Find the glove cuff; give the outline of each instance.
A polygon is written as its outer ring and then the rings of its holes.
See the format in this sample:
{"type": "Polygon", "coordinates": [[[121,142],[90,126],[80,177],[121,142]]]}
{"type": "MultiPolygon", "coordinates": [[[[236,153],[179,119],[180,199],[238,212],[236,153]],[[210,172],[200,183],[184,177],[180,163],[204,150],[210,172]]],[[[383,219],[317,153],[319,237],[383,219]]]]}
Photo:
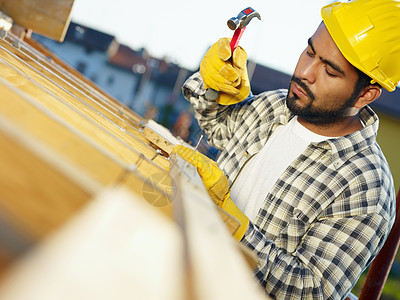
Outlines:
{"type": "Polygon", "coordinates": [[[228,180],[226,176],[221,176],[217,182],[217,183],[212,186],[208,191],[215,204],[221,207],[224,203],[226,196],[230,194],[228,192],[229,184],[228,180]]]}
{"type": "Polygon", "coordinates": [[[223,204],[222,204],[221,208],[227,212],[229,214],[237,218],[240,223],[239,227],[233,235],[236,240],[241,241],[247,230],[250,222],[248,218],[236,205],[231,198],[229,193],[227,193],[227,194],[224,198],[223,204]]]}

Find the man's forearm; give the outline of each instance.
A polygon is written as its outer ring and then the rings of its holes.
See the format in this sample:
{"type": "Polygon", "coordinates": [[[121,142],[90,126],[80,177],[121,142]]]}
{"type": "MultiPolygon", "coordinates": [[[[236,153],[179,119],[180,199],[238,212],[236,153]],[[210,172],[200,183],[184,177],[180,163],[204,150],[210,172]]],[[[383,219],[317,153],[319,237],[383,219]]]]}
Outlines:
{"type": "Polygon", "coordinates": [[[227,120],[229,116],[230,106],[224,106],[219,104],[213,100],[208,100],[204,97],[203,82],[199,73],[194,73],[184,84],[182,89],[184,97],[191,103],[195,111],[195,116],[198,121],[200,127],[204,130],[208,137],[209,144],[221,150],[229,140],[230,131],[227,125],[227,120]]]}

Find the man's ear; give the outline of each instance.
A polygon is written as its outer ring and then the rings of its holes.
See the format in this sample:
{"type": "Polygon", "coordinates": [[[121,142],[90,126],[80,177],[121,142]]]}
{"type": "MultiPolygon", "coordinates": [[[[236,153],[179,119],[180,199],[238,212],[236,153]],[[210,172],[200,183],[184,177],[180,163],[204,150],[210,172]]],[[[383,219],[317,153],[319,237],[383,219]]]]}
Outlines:
{"type": "Polygon", "coordinates": [[[357,100],[353,106],[359,109],[360,109],[376,100],[376,99],[380,97],[382,90],[379,86],[374,85],[370,85],[366,87],[365,87],[360,93],[357,100]]]}

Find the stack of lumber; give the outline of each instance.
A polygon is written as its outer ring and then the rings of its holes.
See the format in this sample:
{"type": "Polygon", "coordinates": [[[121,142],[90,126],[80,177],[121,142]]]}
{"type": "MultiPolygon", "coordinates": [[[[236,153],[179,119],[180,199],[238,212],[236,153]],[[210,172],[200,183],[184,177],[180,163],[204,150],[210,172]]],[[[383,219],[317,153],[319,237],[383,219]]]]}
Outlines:
{"type": "MultiPolygon", "coordinates": [[[[125,186],[134,192],[141,194],[147,178],[159,175],[169,178],[168,170],[169,162],[140,132],[141,128],[138,124],[141,118],[113,99],[92,86],[85,83],[85,78],[74,76],[49,57],[50,53],[41,53],[32,40],[22,43],[19,49],[13,46],[15,39],[10,33],[5,39],[0,40],[0,81],[1,97],[0,116],[1,128],[0,132],[2,159],[0,200],[1,212],[5,218],[12,215],[15,225],[11,226],[21,237],[20,245],[25,245],[43,236],[66,220],[92,197],[102,187],[117,185],[125,186]],[[38,199],[39,203],[30,199],[38,199]]],[[[168,214],[169,205],[161,205],[168,214]]],[[[159,200],[168,203],[168,199],[161,200],[159,200]]]]}
{"type": "MultiPolygon", "coordinates": [[[[252,278],[249,257],[230,234],[238,227],[236,221],[213,205],[195,169],[171,153],[173,145],[181,142],[155,122],[148,122],[102,90],[32,39],[8,32],[0,41],[0,299],[213,299],[266,298],[252,278]]],[[[62,40],[69,17],[66,12],[63,25],[58,27],[58,33],[51,33],[54,38],[62,40]]],[[[66,1],[44,1],[51,5],[65,5],[60,10],[70,10],[73,0],[66,1]]],[[[9,13],[14,11],[10,1],[0,1],[0,8],[9,13]]],[[[18,13],[31,1],[19,1],[18,13]]]]}

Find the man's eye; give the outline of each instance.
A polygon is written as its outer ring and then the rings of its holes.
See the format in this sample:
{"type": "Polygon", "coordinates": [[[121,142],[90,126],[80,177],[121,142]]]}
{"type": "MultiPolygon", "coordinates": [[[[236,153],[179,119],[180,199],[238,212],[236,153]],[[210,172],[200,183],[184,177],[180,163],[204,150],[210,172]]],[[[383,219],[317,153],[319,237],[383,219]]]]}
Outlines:
{"type": "Polygon", "coordinates": [[[332,77],[336,77],[338,76],[334,74],[329,72],[327,68],[325,68],[325,70],[328,76],[332,77]]]}
{"type": "Polygon", "coordinates": [[[308,51],[306,51],[307,55],[310,57],[314,57],[314,54],[312,52],[308,51]]]}

